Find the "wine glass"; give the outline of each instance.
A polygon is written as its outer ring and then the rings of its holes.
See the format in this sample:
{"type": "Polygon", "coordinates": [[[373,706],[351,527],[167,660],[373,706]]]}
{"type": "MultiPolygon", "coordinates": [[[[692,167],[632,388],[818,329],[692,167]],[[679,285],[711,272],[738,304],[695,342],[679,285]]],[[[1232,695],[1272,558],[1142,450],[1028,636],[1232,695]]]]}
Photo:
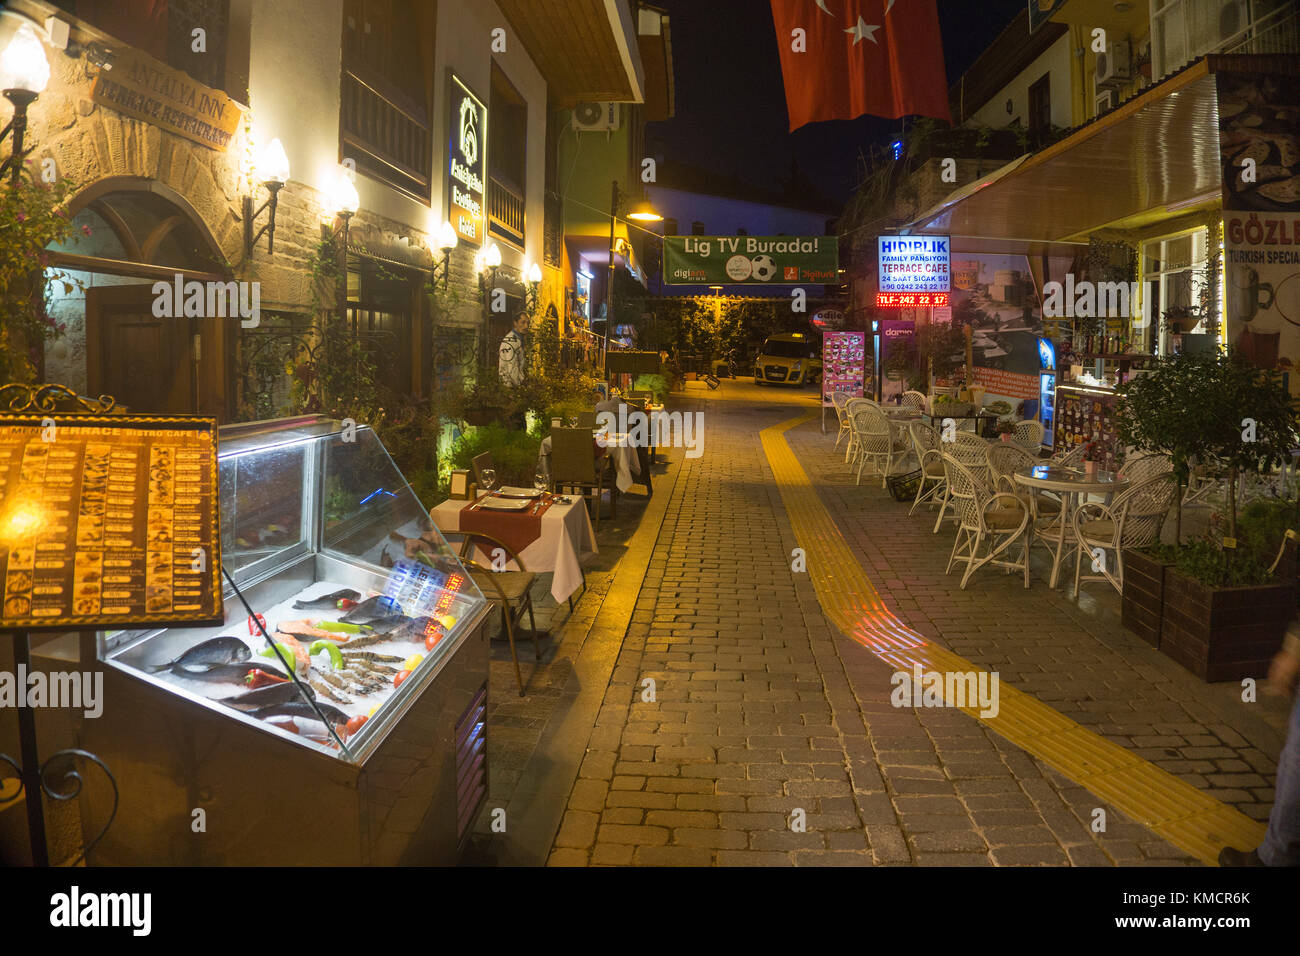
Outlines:
{"type": "Polygon", "coordinates": [[[481,480],[485,490],[490,494],[496,486],[497,478],[495,470],[491,468],[486,468],[481,470],[481,480]]]}
{"type": "Polygon", "coordinates": [[[549,484],[546,473],[539,472],[534,475],[534,487],[536,491],[543,494],[546,492],[549,484]]]}

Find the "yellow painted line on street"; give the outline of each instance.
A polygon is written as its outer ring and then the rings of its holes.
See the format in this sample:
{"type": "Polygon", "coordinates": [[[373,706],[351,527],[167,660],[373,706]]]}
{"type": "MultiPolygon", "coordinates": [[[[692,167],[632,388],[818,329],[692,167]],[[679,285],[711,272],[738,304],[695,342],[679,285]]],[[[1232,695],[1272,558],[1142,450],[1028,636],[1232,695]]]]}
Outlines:
{"type": "MultiPolygon", "coordinates": [[[[1265,826],[1074,721],[1031,696],[999,680],[999,707],[996,716],[981,716],[978,705],[959,708],[1179,848],[1207,864],[1217,864],[1218,851],[1225,846],[1255,848],[1263,838],[1265,826]]],[[[887,607],[844,538],[785,438],[785,432],[816,417],[815,412],[766,428],[759,434],[824,612],[839,629],[898,670],[910,673],[918,663],[924,673],[988,673],[967,660],[935,644],[906,626],[887,607]]]]}

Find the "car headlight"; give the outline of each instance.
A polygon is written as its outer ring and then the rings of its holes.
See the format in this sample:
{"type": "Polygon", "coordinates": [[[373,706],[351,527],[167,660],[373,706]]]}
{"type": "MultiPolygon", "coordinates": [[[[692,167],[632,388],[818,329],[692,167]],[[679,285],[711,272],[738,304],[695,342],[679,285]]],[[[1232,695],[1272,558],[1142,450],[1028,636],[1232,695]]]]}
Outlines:
{"type": "Polygon", "coordinates": [[[800,372],[802,367],[802,362],[801,361],[794,363],[792,371],[796,373],[800,372]]]}

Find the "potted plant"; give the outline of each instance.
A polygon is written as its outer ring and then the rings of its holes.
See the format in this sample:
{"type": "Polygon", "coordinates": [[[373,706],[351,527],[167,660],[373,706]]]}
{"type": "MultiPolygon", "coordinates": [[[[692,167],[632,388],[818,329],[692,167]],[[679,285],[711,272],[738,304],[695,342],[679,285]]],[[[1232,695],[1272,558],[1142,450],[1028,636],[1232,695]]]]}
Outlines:
{"type": "MultiPolygon", "coordinates": [[[[1182,545],[1180,511],[1173,546],[1125,552],[1124,621],[1163,651],[1206,680],[1227,680],[1264,674],[1296,605],[1294,573],[1279,578],[1268,571],[1277,547],[1239,529],[1235,492],[1239,473],[1269,469],[1288,456],[1296,424],[1296,412],[1276,373],[1259,369],[1238,354],[1187,354],[1157,361],[1151,373],[1133,381],[1119,408],[1118,432],[1127,445],[1171,454],[1180,502],[1191,459],[1220,463],[1226,470],[1226,509],[1220,533],[1182,545]]],[[[1285,521],[1296,524],[1293,512],[1287,509],[1285,521]]]]}
{"type": "Polygon", "coordinates": [[[1089,477],[1095,477],[1098,469],[1098,464],[1100,453],[1095,442],[1090,441],[1085,444],[1084,450],[1082,456],[1085,474],[1089,477]]]}

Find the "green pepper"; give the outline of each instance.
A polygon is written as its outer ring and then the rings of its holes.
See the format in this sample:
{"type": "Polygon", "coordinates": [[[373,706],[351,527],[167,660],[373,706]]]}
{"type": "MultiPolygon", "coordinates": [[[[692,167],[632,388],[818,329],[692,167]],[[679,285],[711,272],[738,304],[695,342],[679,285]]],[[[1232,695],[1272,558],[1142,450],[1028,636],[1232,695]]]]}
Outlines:
{"type": "Polygon", "coordinates": [[[260,656],[264,656],[279,660],[279,655],[276,654],[275,648],[279,649],[290,670],[296,673],[296,662],[295,657],[291,649],[283,643],[275,643],[274,648],[269,647],[260,652],[260,656]]]}
{"type": "Polygon", "coordinates": [[[331,664],[334,669],[341,669],[343,666],[343,659],[340,651],[336,644],[328,640],[318,640],[311,645],[309,649],[309,654],[313,656],[323,649],[327,650],[330,658],[331,664]]]}
{"type": "Polygon", "coordinates": [[[354,634],[367,633],[373,629],[367,626],[344,622],[318,621],[314,626],[322,630],[354,634]]]}

